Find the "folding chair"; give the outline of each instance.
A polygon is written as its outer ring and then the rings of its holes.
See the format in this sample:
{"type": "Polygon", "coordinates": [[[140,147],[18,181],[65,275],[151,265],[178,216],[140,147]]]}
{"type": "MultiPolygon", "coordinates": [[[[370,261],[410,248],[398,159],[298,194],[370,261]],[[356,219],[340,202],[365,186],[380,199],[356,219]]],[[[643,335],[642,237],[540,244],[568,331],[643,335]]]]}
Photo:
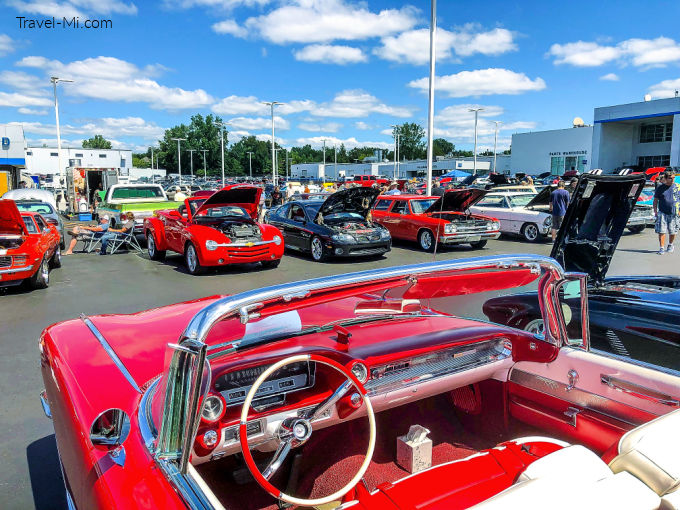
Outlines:
{"type": "Polygon", "coordinates": [[[85,253],[91,253],[96,250],[100,248],[101,242],[101,238],[103,234],[102,232],[92,232],[90,236],[83,240],[84,244],[83,251],[85,253]]]}
{"type": "Polygon", "coordinates": [[[127,246],[128,250],[132,249],[138,252],[142,253],[143,251],[134,233],[134,229],[131,229],[131,231],[126,233],[119,233],[110,241],[111,247],[110,255],[119,251],[122,246],[127,246]]]}

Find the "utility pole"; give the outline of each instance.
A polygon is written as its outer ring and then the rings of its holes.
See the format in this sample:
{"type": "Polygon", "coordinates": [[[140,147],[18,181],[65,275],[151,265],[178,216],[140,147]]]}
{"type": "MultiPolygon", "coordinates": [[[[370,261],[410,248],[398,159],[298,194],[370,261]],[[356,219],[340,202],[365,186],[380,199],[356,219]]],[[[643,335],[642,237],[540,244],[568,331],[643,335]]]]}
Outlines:
{"type": "Polygon", "coordinates": [[[435,79],[435,66],[436,56],[435,52],[436,42],[436,0],[431,0],[431,13],[430,36],[430,61],[429,84],[428,124],[428,128],[427,139],[428,143],[427,154],[427,181],[426,194],[430,197],[432,190],[433,156],[433,141],[434,119],[435,79]]]}
{"type": "Polygon", "coordinates": [[[274,107],[278,105],[282,105],[282,103],[275,101],[271,101],[262,103],[270,106],[271,110],[272,130],[272,138],[271,142],[272,150],[272,177],[273,181],[272,184],[276,186],[277,178],[276,164],[275,143],[275,137],[274,114],[274,107]]]}
{"type": "Polygon", "coordinates": [[[204,172],[204,179],[207,175],[206,164],[206,153],[209,150],[203,149],[200,151],[203,152],[203,156],[204,172]]]}
{"type": "Polygon", "coordinates": [[[496,173],[496,160],[497,148],[498,128],[499,124],[503,122],[499,121],[494,121],[495,125],[495,129],[494,148],[494,153],[493,168],[493,172],[496,173]]]}
{"type": "Polygon", "coordinates": [[[334,145],[334,181],[336,182],[338,181],[337,164],[337,147],[338,146],[334,145]]]}
{"type": "Polygon", "coordinates": [[[181,141],[185,141],[188,139],[184,138],[171,138],[171,140],[177,141],[177,145],[178,165],[179,183],[180,185],[182,180],[181,163],[181,158],[180,143],[181,141]]]}
{"type": "Polygon", "coordinates": [[[188,152],[190,152],[190,165],[191,179],[192,184],[194,180],[193,167],[193,152],[197,151],[194,149],[189,149],[188,152]]]}
{"type": "Polygon", "coordinates": [[[58,169],[60,177],[63,181],[63,184],[65,187],[66,183],[65,167],[62,167],[61,156],[61,146],[60,131],[59,112],[57,92],[57,83],[62,82],[68,82],[72,83],[73,80],[66,79],[62,79],[53,76],[50,80],[52,82],[54,90],[55,111],[56,123],[57,139],[58,169]]]}
{"type": "Polygon", "coordinates": [[[288,149],[284,149],[285,151],[285,172],[286,180],[288,180],[289,168],[289,151],[288,149]]]}
{"type": "Polygon", "coordinates": [[[248,151],[247,153],[249,156],[249,170],[250,178],[252,181],[252,156],[253,152],[252,151],[248,151]]]}
{"type": "Polygon", "coordinates": [[[485,109],[480,107],[474,107],[476,108],[471,108],[467,111],[474,112],[475,116],[474,129],[474,140],[473,163],[473,175],[476,175],[477,171],[477,135],[478,119],[478,115],[479,111],[483,111],[485,109]]]}

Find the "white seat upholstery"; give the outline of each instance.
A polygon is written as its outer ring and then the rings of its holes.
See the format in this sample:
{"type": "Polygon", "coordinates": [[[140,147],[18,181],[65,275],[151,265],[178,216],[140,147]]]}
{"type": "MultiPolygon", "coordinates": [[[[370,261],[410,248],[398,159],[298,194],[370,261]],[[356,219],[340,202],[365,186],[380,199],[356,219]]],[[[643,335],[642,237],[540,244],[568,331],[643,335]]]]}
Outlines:
{"type": "Polygon", "coordinates": [[[660,510],[676,510],[680,509],[680,490],[677,490],[669,494],[664,495],[661,499],[661,503],[660,510]]]}
{"type": "MultiPolygon", "coordinates": [[[[619,455],[610,462],[609,467],[616,473],[626,471],[637,477],[660,496],[669,495],[676,492],[680,484],[680,409],[649,422],[630,431],[623,436],[619,442],[618,449],[619,455]]],[[[680,508],[677,504],[680,498],[673,496],[667,501],[676,501],[676,506],[667,508],[680,508]]]]}
{"type": "Polygon", "coordinates": [[[611,469],[595,453],[580,445],[573,445],[556,451],[537,460],[528,466],[517,481],[525,481],[533,479],[555,476],[571,482],[594,482],[613,475],[611,469]]]}

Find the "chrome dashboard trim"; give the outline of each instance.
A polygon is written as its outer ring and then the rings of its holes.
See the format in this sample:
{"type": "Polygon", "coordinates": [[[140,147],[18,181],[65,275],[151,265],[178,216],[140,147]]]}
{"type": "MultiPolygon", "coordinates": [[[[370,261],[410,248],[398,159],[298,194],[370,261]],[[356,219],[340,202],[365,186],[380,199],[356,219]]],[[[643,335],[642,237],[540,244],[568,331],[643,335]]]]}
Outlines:
{"type": "Polygon", "coordinates": [[[90,319],[85,314],[81,314],[80,318],[86,325],[97,339],[116,366],[130,384],[139,394],[143,393],[124,364],[120,359],[106,339],[90,319]]]}

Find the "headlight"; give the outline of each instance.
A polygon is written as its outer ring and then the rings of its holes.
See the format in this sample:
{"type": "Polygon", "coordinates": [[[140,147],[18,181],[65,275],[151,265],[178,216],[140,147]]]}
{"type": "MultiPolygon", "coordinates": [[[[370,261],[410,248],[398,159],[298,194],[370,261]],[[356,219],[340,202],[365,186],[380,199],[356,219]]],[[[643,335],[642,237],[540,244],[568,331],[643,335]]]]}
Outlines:
{"type": "Polygon", "coordinates": [[[549,226],[552,225],[552,218],[551,216],[547,216],[543,223],[544,223],[545,226],[549,226]]]}
{"type": "Polygon", "coordinates": [[[493,223],[491,222],[487,222],[486,227],[487,230],[492,230],[493,227],[493,223]]]}
{"type": "Polygon", "coordinates": [[[380,235],[381,239],[386,240],[390,239],[391,237],[390,233],[387,229],[383,229],[380,231],[380,235]]]}
{"type": "Polygon", "coordinates": [[[213,251],[217,249],[218,248],[218,244],[216,241],[212,240],[208,240],[205,244],[207,250],[213,251]]]}
{"type": "Polygon", "coordinates": [[[282,244],[282,240],[280,236],[277,235],[273,237],[273,240],[274,242],[277,246],[282,244]]]}
{"type": "Polygon", "coordinates": [[[444,229],[444,233],[447,234],[451,234],[456,232],[457,230],[456,226],[454,224],[450,223],[449,223],[445,225],[444,229]]]}
{"type": "Polygon", "coordinates": [[[495,221],[492,224],[492,230],[497,230],[501,227],[500,226],[499,222],[495,221]]]}
{"type": "Polygon", "coordinates": [[[356,239],[351,235],[347,234],[335,234],[331,236],[331,240],[341,243],[348,244],[352,244],[356,243],[356,239]]]}

